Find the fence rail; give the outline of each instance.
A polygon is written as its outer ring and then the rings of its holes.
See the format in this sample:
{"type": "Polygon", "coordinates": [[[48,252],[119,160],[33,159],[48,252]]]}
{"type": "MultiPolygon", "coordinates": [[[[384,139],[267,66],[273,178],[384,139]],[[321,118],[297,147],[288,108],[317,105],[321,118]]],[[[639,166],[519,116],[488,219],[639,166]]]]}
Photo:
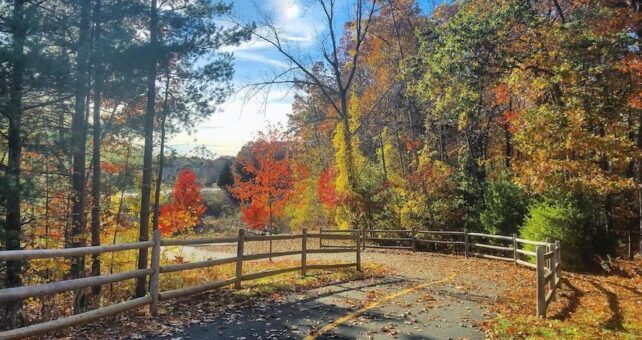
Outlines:
{"type": "MultiPolygon", "coordinates": [[[[554,299],[556,290],[560,284],[561,272],[561,249],[559,241],[552,243],[548,240],[544,241],[537,241],[518,238],[515,233],[511,236],[476,233],[471,233],[466,230],[460,231],[407,229],[381,230],[359,229],[346,230],[328,229],[320,229],[320,235],[333,235],[333,239],[337,239],[344,234],[361,235],[362,249],[370,248],[375,249],[393,249],[418,251],[417,245],[424,243],[463,247],[463,255],[510,262],[536,270],[537,305],[536,316],[545,317],[548,305],[554,299]],[[373,237],[378,234],[384,234],[388,237],[373,237]],[[536,251],[523,249],[528,246],[536,251]],[[526,259],[535,260],[531,262],[526,259]]],[[[342,245],[320,244],[321,248],[326,247],[337,247],[342,245]]]]}
{"type": "Polygon", "coordinates": [[[242,282],[286,273],[299,272],[305,276],[308,270],[346,268],[354,267],[361,271],[361,250],[367,248],[417,250],[417,243],[429,243],[463,247],[465,257],[474,256],[496,260],[510,261],[536,270],[537,316],[545,317],[548,306],[555,298],[555,294],[561,282],[561,247],[559,242],[525,240],[515,236],[492,235],[462,231],[422,230],[413,229],[407,230],[352,230],[322,229],[317,233],[309,233],[304,229],[301,234],[287,235],[246,235],[245,230],[240,228],[238,237],[194,239],[162,239],[158,231],[154,231],[153,240],[133,243],[63,249],[0,251],[0,261],[40,259],[89,255],[139,249],[152,248],[151,267],[127,272],[62,281],[30,286],[0,289],[0,302],[36,297],[127,280],[144,276],[150,276],[150,296],[133,299],[87,312],[11,330],[0,332],[0,339],[22,338],[80,324],[147,305],[152,315],[156,315],[159,302],[191,295],[231,285],[241,289],[242,282]],[[211,244],[218,244],[234,242],[237,246],[237,255],[227,258],[160,266],[160,247],[211,244]],[[159,291],[160,274],[218,266],[236,263],[235,277],[196,286],[164,291],[159,291]],[[300,266],[252,273],[243,273],[243,262],[282,256],[300,256],[300,266]],[[301,250],[252,254],[245,254],[244,247],[245,242],[291,240],[301,239],[301,250]],[[307,265],[307,254],[355,253],[355,263],[307,265]],[[319,249],[308,249],[310,239],[319,239],[319,249]],[[324,240],[329,241],[344,241],[341,245],[322,244],[324,240]],[[535,259],[535,263],[524,260],[522,256],[527,256],[535,259]],[[382,234],[386,235],[395,234],[400,237],[374,237],[382,234]],[[520,246],[536,247],[534,251],[520,248],[520,246]],[[496,252],[492,254],[481,252],[482,250],[496,252]],[[482,243],[491,239],[494,243],[482,243]],[[443,239],[443,237],[458,238],[454,239],[443,239]]]}
{"type": "Polygon", "coordinates": [[[0,261],[39,259],[89,255],[128,250],[152,248],[151,267],[127,272],[62,281],[36,285],[0,289],[0,302],[13,301],[31,297],[36,297],[118,282],[145,276],[150,276],[150,290],[147,296],[118,303],[86,312],[6,331],[0,332],[0,339],[12,339],[32,336],[96,320],[108,316],[148,305],[153,316],[157,314],[159,302],[191,295],[232,285],[241,289],[241,282],[299,271],[303,276],[307,275],[307,270],[349,268],[353,267],[361,271],[361,251],[359,234],[340,235],[316,234],[308,234],[305,228],[301,234],[283,235],[246,235],[245,229],[240,229],[237,237],[193,239],[162,239],[158,231],[153,232],[153,240],[133,243],[63,249],[52,249],[0,251],[0,261]],[[237,243],[237,256],[196,262],[160,265],[161,247],[210,244],[221,244],[224,243],[237,243]],[[160,274],[225,265],[236,264],[235,277],[195,286],[165,291],[160,291],[160,274]],[[300,256],[300,266],[244,274],[242,263],[281,256],[300,256]],[[301,239],[301,250],[252,254],[244,254],[244,242],[264,241],[292,240],[301,239]],[[355,253],[355,262],[336,264],[319,264],[307,265],[307,254],[334,253],[349,253],[355,253]],[[345,248],[308,249],[309,238],[329,239],[349,241],[350,245],[345,248]]]}

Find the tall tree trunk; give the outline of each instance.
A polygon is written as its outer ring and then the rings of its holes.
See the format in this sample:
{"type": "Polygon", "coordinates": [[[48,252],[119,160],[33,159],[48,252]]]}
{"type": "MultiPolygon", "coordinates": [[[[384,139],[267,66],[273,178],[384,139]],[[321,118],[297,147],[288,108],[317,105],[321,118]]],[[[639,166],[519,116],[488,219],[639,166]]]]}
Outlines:
{"type": "Polygon", "coordinates": [[[165,136],[166,132],[165,127],[166,120],[169,113],[169,90],[170,80],[169,67],[166,71],[166,82],[163,103],[163,108],[160,126],[161,135],[160,140],[159,161],[155,192],[154,208],[152,226],[153,230],[157,230],[158,228],[160,209],[161,184],[163,176],[164,164],[164,158],[165,136]]]}
{"type": "MultiPolygon", "coordinates": [[[[13,66],[10,77],[8,116],[9,122],[8,133],[8,164],[6,174],[6,219],[5,224],[6,250],[19,250],[21,246],[21,185],[20,181],[21,173],[20,169],[22,153],[21,126],[23,111],[23,82],[25,69],[24,52],[24,45],[26,37],[26,31],[24,7],[24,0],[15,0],[10,27],[13,38],[12,62],[13,66]]],[[[22,261],[6,261],[5,287],[16,287],[22,285],[21,275],[22,261]]],[[[22,301],[8,302],[5,306],[7,321],[2,323],[13,328],[22,324],[22,301]]]]}
{"type": "Polygon", "coordinates": [[[387,171],[387,167],[385,157],[386,157],[385,150],[385,142],[383,137],[383,133],[381,132],[379,136],[381,144],[381,160],[382,164],[383,176],[384,181],[387,181],[388,177],[387,171]]]}
{"type": "Polygon", "coordinates": [[[347,92],[341,96],[341,110],[343,114],[341,118],[343,133],[344,145],[346,154],[345,157],[345,165],[347,173],[349,187],[352,192],[355,192],[356,188],[356,173],[354,164],[353,153],[353,148],[351,136],[350,120],[349,116],[348,105],[347,92]]]}
{"type": "MultiPolygon", "coordinates": [[[[72,143],[71,147],[73,151],[72,198],[72,247],[81,247],[86,245],[85,235],[86,229],[85,207],[86,203],[85,192],[85,173],[86,129],[85,125],[86,119],[86,103],[88,92],[88,76],[90,45],[90,1],[80,1],[80,16],[79,33],[77,49],[77,55],[74,114],[72,120],[72,143]]],[[[85,265],[84,256],[73,257],[71,263],[71,274],[72,278],[84,277],[85,265]]],[[[82,289],[75,292],[74,310],[77,314],[85,309],[86,297],[82,289]]]]}
{"type": "MultiPolygon", "coordinates": [[[[639,253],[642,257],[642,161],[638,161],[638,185],[639,207],[639,235],[638,233],[639,253]]],[[[638,150],[642,150],[642,114],[640,114],[639,117],[638,127],[637,144],[638,150]]]]}
{"type": "MultiPolygon", "coordinates": [[[[147,84],[147,97],[145,119],[145,135],[143,165],[143,175],[141,191],[140,225],[139,236],[139,241],[147,241],[149,238],[149,222],[151,194],[153,140],[155,108],[156,88],[156,78],[157,74],[155,54],[157,45],[158,35],[158,17],[157,0],[151,0],[150,17],[150,24],[149,28],[150,32],[149,53],[150,58],[148,67],[147,84]]],[[[147,289],[145,276],[136,279],[136,288],[135,293],[136,297],[141,297],[145,295],[147,289]]],[[[138,268],[143,269],[147,267],[148,257],[148,248],[139,249],[138,262],[138,268]]]]}
{"type": "MultiPolygon", "coordinates": [[[[94,66],[95,74],[94,79],[93,108],[93,144],[92,169],[93,171],[92,180],[91,241],[92,246],[100,246],[100,219],[101,209],[100,205],[101,197],[101,171],[100,167],[101,159],[101,99],[103,81],[102,58],[98,55],[101,50],[101,25],[100,21],[101,9],[101,0],[96,0],[94,10],[95,31],[94,66]]],[[[95,253],[92,257],[92,261],[91,276],[99,276],[101,271],[100,255],[95,253]]],[[[96,295],[100,294],[101,285],[92,287],[92,293],[96,295]]]]}

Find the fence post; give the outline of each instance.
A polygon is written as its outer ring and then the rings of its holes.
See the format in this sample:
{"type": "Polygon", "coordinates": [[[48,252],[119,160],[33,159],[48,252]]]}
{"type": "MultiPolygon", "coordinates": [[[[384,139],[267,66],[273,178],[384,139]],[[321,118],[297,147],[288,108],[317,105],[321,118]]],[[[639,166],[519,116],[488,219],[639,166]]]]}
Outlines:
{"type": "Polygon", "coordinates": [[[246,230],[243,228],[239,229],[237,249],[236,273],[235,289],[240,289],[242,280],[242,272],[244,249],[245,234],[246,230]]]}
{"type": "Polygon", "coordinates": [[[272,239],[268,236],[271,236],[271,234],[269,231],[266,233],[269,239],[269,261],[272,262],[273,262],[272,258],[273,246],[272,239]]]}
{"type": "Polygon", "coordinates": [[[554,268],[555,270],[555,278],[556,280],[555,285],[557,286],[562,279],[562,248],[560,245],[560,241],[558,240],[556,241],[555,242],[555,266],[560,268],[554,268]]]}
{"type": "Polygon", "coordinates": [[[517,265],[518,254],[517,249],[518,249],[517,234],[514,233],[512,236],[513,250],[513,259],[514,265],[517,265]]]}
{"type": "Polygon", "coordinates": [[[364,225],[362,229],[363,230],[363,234],[361,239],[363,246],[363,248],[361,249],[365,250],[366,248],[366,237],[367,239],[366,230],[366,226],[364,225]]]}
{"type": "Polygon", "coordinates": [[[545,247],[541,246],[538,246],[536,252],[536,259],[537,295],[537,316],[543,319],[546,315],[545,278],[545,262],[544,257],[545,247]]]}
{"type": "MultiPolygon", "coordinates": [[[[555,290],[555,274],[553,273],[555,264],[555,255],[553,255],[546,261],[546,265],[548,268],[552,273],[552,278],[549,282],[549,289],[553,290],[554,288],[555,290]]],[[[550,238],[546,238],[547,247],[546,250],[548,252],[552,251],[554,252],[555,251],[554,244],[552,243],[550,238]]]]}
{"type": "Polygon", "coordinates": [[[159,294],[159,278],[160,258],[161,238],[159,230],[154,230],[153,235],[153,245],[151,259],[151,265],[152,273],[150,279],[150,292],[152,299],[150,307],[150,313],[154,316],[156,316],[158,312],[159,294]]]}
{"type": "Polygon", "coordinates": [[[416,252],[416,228],[412,228],[411,234],[412,240],[412,251],[415,252],[416,252]]]}
{"type": "Polygon", "coordinates": [[[356,255],[356,261],[357,269],[358,271],[362,271],[361,262],[361,251],[360,242],[361,236],[358,230],[353,234],[355,235],[356,255]]]}
{"type": "Polygon", "coordinates": [[[301,266],[301,275],[305,277],[307,274],[307,228],[303,228],[302,231],[302,245],[301,266]]]}
{"type": "Polygon", "coordinates": [[[323,230],[324,229],[320,228],[319,233],[320,234],[319,241],[319,248],[323,248],[323,242],[322,244],[323,236],[323,230]]]}
{"type": "Polygon", "coordinates": [[[464,254],[467,259],[469,256],[469,239],[468,232],[467,228],[464,228],[464,254]]]}

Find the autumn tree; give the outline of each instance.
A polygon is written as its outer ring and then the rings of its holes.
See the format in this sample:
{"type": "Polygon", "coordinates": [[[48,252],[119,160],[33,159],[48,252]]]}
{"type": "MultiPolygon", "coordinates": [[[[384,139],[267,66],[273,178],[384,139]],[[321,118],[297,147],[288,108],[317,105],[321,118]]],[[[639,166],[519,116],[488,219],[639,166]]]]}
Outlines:
{"type": "Polygon", "coordinates": [[[274,227],[276,218],[282,216],[284,208],[293,192],[294,178],[294,170],[291,166],[288,143],[277,130],[272,130],[266,134],[260,133],[256,139],[249,145],[250,157],[244,159],[236,157],[245,176],[236,172],[233,186],[230,191],[241,203],[242,219],[250,228],[259,229],[267,226],[274,227]]]}
{"type": "Polygon", "coordinates": [[[173,190],[172,202],[161,206],[159,220],[159,229],[163,235],[170,235],[183,232],[198,224],[206,209],[203,198],[201,194],[201,186],[197,182],[196,174],[191,169],[184,169],[179,174],[173,190]]]}
{"type": "Polygon", "coordinates": [[[351,129],[351,110],[349,106],[350,96],[353,90],[355,78],[361,65],[364,42],[368,36],[372,18],[378,7],[378,0],[357,0],[348,4],[353,15],[352,19],[343,32],[338,29],[338,11],[341,5],[333,0],[317,0],[312,5],[323,14],[323,23],[328,32],[326,38],[319,42],[319,49],[313,53],[323,56],[321,60],[302,52],[287,42],[291,39],[285,39],[281,31],[267,15],[261,19],[258,26],[268,28],[254,30],[252,34],[254,38],[267,44],[280,54],[288,65],[285,72],[278,72],[272,77],[263,82],[252,84],[250,95],[279,85],[294,86],[310,86],[320,93],[324,103],[330,107],[334,116],[339,120],[336,129],[341,129],[343,138],[344,168],[348,169],[348,184],[351,189],[355,189],[358,181],[357,172],[353,158],[353,150],[356,146],[351,143],[351,137],[355,131],[351,129]],[[324,74],[319,74],[318,70],[325,70],[324,74]]]}

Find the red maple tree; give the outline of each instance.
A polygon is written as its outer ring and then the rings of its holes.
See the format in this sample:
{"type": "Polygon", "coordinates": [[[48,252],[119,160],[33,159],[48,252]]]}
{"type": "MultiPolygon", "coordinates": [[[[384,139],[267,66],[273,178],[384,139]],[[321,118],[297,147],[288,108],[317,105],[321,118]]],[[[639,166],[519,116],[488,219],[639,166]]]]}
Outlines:
{"type": "Polygon", "coordinates": [[[321,203],[330,209],[334,209],[337,205],[339,200],[336,190],[335,184],[336,176],[336,171],[333,167],[329,167],[321,173],[318,183],[318,195],[320,203],[321,203]]]}
{"type": "Polygon", "coordinates": [[[173,192],[173,199],[171,203],[165,204],[160,208],[159,223],[159,229],[162,235],[166,235],[175,234],[194,226],[199,222],[206,209],[202,196],[200,192],[201,188],[197,181],[196,175],[191,169],[184,169],[178,176],[173,192]]]}
{"type": "Polygon", "coordinates": [[[258,138],[251,144],[251,159],[245,159],[242,164],[246,176],[245,180],[235,173],[235,183],[230,192],[241,201],[242,221],[246,223],[250,229],[259,229],[274,225],[274,219],[282,215],[284,208],[292,192],[294,180],[292,172],[286,143],[280,140],[280,134],[276,131],[271,131],[267,134],[259,134],[258,138]]]}

